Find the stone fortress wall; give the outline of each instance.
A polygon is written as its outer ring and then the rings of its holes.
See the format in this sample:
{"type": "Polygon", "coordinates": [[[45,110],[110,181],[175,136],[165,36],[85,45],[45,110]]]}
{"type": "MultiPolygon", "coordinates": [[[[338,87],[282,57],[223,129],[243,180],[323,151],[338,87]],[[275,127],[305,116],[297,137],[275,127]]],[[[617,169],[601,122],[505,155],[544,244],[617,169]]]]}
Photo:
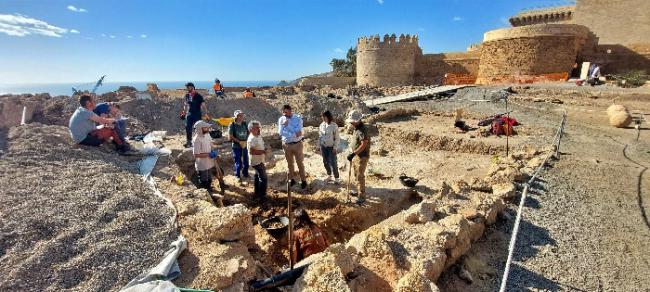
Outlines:
{"type": "Polygon", "coordinates": [[[512,27],[485,32],[483,43],[477,46],[473,45],[467,52],[432,54],[422,54],[417,36],[401,35],[398,41],[395,35],[385,35],[382,42],[378,36],[363,37],[358,40],[356,84],[378,86],[447,84],[472,83],[486,84],[499,83],[524,83],[567,80],[582,62],[596,62],[602,64],[604,74],[619,74],[631,70],[645,70],[650,73],[650,0],[577,0],[576,6],[563,6],[522,12],[509,19],[512,27]]]}
{"type": "Polygon", "coordinates": [[[385,34],[382,41],[378,36],[363,37],[358,39],[357,50],[357,84],[361,85],[384,86],[409,85],[414,83],[415,70],[417,57],[422,54],[418,44],[418,36],[402,35],[398,38],[394,34],[390,36],[385,34]]]}
{"type": "Polygon", "coordinates": [[[589,38],[589,29],[583,26],[572,24],[554,24],[539,24],[495,30],[485,33],[477,80],[477,84],[486,84],[510,82],[524,83],[528,80],[535,82],[545,78],[549,81],[566,80],[576,62],[576,58],[589,38]]]}
{"type": "Polygon", "coordinates": [[[479,51],[435,54],[423,54],[418,43],[418,37],[414,35],[400,35],[399,39],[395,34],[383,36],[383,41],[378,35],[359,38],[357,45],[357,85],[392,86],[418,84],[441,84],[445,74],[452,73],[476,76],[480,55],[479,51]]]}
{"type": "Polygon", "coordinates": [[[599,39],[599,44],[605,45],[620,44],[618,45],[650,44],[650,0],[577,0],[574,23],[587,26],[599,39]]]}

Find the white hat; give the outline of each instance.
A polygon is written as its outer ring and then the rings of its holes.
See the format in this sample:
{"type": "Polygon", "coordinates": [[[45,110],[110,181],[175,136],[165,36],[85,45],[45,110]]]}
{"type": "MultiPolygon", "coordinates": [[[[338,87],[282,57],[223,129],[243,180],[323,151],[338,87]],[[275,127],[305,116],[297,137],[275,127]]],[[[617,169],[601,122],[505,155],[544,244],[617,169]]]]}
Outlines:
{"type": "Polygon", "coordinates": [[[233,115],[234,119],[235,117],[236,119],[239,114],[241,114],[245,113],[241,110],[236,110],[233,115]]]}
{"type": "Polygon", "coordinates": [[[352,110],[349,114],[347,120],[345,121],[349,123],[352,122],[360,122],[362,118],[362,113],[356,110],[352,110]]]}
{"type": "Polygon", "coordinates": [[[204,121],[200,120],[196,122],[193,127],[194,127],[194,129],[209,127],[212,127],[212,125],[204,121]]]}

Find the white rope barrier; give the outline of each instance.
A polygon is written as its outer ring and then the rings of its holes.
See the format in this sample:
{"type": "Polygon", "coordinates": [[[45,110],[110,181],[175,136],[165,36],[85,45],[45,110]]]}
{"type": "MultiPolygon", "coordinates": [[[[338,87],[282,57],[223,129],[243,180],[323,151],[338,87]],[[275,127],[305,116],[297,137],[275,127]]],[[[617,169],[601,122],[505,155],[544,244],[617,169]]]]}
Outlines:
{"type": "Polygon", "coordinates": [[[561,138],[562,138],[567,116],[568,115],[564,114],[562,120],[554,138],[555,151],[549,154],[535,171],[530,179],[525,184],[521,197],[513,230],[508,249],[508,255],[501,284],[499,291],[504,292],[506,291],[507,282],[510,270],[510,268],[515,247],[520,224],[523,211],[523,207],[526,199],[529,186],[532,184],[546,164],[550,157],[559,155],[559,147],[561,138]]]}

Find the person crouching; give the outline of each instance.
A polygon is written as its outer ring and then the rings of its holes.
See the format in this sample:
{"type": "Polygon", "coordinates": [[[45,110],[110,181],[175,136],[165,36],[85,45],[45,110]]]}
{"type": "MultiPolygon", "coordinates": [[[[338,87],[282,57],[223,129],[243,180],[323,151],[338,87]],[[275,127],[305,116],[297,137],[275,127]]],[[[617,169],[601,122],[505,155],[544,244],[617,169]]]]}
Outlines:
{"type": "Polygon", "coordinates": [[[250,156],[250,164],[255,169],[254,182],[254,192],[257,198],[262,199],[266,198],[268,178],[266,171],[265,162],[266,149],[261,133],[261,125],[259,121],[251,121],[248,127],[250,134],[248,137],[247,142],[248,149],[250,156]]]}

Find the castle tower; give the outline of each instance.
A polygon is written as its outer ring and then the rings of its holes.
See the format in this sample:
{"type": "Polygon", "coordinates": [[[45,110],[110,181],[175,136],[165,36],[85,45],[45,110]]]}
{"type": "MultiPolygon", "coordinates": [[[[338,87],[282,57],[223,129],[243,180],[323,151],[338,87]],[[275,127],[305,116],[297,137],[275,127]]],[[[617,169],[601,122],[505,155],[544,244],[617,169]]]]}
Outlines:
{"type": "Polygon", "coordinates": [[[398,37],[394,34],[390,36],[385,34],[382,41],[378,35],[359,38],[357,46],[357,85],[385,86],[392,86],[412,84],[415,75],[417,58],[422,54],[421,50],[418,45],[418,37],[415,35],[401,35],[398,37]]]}
{"type": "Polygon", "coordinates": [[[650,1],[646,0],[577,0],[574,23],[586,26],[599,38],[599,44],[618,44],[622,45],[639,44],[650,44],[650,1]]]}

